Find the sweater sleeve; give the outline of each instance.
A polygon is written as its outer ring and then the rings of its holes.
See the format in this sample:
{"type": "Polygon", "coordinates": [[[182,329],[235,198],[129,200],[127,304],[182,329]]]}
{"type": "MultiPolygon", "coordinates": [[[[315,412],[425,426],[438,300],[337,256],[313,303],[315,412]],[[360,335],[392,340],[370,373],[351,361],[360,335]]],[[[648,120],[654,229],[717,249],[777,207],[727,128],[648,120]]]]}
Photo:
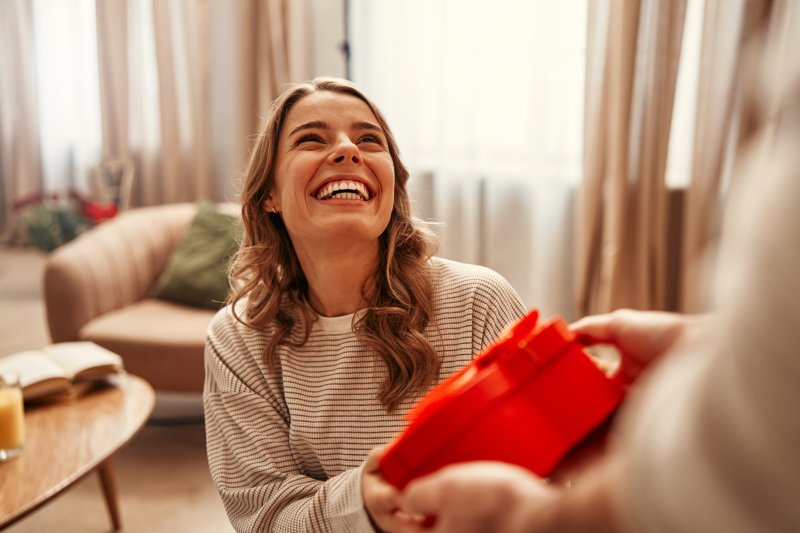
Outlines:
{"type": "Polygon", "coordinates": [[[249,351],[249,344],[244,341],[233,319],[223,309],[216,317],[209,329],[205,351],[206,377],[204,393],[208,457],[212,476],[234,528],[240,532],[344,532],[373,531],[361,499],[360,485],[361,467],[349,470],[325,480],[314,479],[303,474],[298,467],[289,444],[289,414],[280,392],[279,378],[272,376],[265,380],[263,371],[254,362],[257,356],[249,351]]]}

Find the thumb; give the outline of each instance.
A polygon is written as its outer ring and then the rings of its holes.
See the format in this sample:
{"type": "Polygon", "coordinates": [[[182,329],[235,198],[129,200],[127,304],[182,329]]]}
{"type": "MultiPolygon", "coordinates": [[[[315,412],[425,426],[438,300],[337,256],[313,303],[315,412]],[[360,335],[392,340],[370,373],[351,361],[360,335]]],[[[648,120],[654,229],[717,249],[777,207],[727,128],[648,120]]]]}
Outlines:
{"type": "Polygon", "coordinates": [[[376,447],[375,447],[369,451],[364,464],[364,470],[371,473],[377,471],[379,467],[379,462],[385,451],[388,445],[381,445],[376,447]]]}

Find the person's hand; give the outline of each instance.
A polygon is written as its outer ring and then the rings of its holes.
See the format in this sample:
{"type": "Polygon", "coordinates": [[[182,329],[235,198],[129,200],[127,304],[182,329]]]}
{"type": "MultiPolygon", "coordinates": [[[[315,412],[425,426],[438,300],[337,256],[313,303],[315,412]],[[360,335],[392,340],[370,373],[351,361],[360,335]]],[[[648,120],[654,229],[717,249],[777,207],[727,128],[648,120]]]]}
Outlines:
{"type": "Polygon", "coordinates": [[[457,532],[461,533],[480,532],[505,532],[528,531],[530,515],[539,509],[544,512],[557,491],[529,471],[513,465],[499,462],[470,462],[447,466],[429,475],[413,481],[405,488],[400,499],[400,506],[407,512],[417,516],[435,516],[432,526],[428,527],[416,521],[406,521],[401,525],[400,533],[425,532],[457,532]]]}
{"type": "Polygon", "coordinates": [[[700,323],[701,317],[663,312],[629,310],[625,309],[606,314],[586,317],[570,325],[570,329],[577,333],[579,342],[587,346],[598,344],[611,344],[618,348],[621,354],[620,378],[625,382],[632,383],[645,367],[670,349],[691,325],[700,323]]]}
{"type": "Polygon", "coordinates": [[[609,441],[613,431],[611,419],[607,421],[593,431],[572,449],[568,453],[548,476],[550,483],[555,487],[562,487],[569,488],[574,484],[580,484],[588,472],[607,457],[609,450],[609,441]]]}
{"type": "Polygon", "coordinates": [[[370,451],[365,461],[361,483],[362,497],[371,521],[376,530],[386,532],[397,532],[405,530],[410,524],[421,523],[423,517],[412,515],[401,510],[399,503],[399,491],[383,479],[378,469],[379,461],[385,450],[385,446],[379,446],[370,451]]]}

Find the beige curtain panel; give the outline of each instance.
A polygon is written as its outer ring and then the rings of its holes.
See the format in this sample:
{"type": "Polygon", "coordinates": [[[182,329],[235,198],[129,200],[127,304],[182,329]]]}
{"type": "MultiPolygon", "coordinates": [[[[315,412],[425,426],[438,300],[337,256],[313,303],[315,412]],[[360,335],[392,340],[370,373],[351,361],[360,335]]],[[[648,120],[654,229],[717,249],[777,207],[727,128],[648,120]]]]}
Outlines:
{"type": "Polygon", "coordinates": [[[685,0],[613,0],[606,2],[590,2],[587,47],[584,159],[584,179],[579,198],[576,279],[579,314],[597,313],[622,307],[661,308],[666,304],[667,224],[667,193],[664,181],[668,143],[686,5],[685,0]]]}
{"type": "Polygon", "coordinates": [[[124,0],[99,0],[96,4],[99,72],[103,131],[103,161],[131,161],[135,166],[134,205],[146,205],[179,202],[211,197],[210,146],[209,126],[210,116],[209,75],[210,51],[208,2],[153,0],[152,5],[152,34],[157,74],[157,107],[137,93],[146,89],[146,64],[138,50],[130,48],[129,30],[141,32],[141,27],[132,26],[131,3],[124,0]],[[157,133],[158,143],[149,137],[157,133]],[[153,122],[158,125],[155,133],[152,127],[153,122]]]}
{"type": "Polygon", "coordinates": [[[664,180],[686,6],[686,0],[610,0],[590,2],[587,58],[584,163],[584,179],[579,196],[577,242],[576,290],[579,315],[625,308],[700,311],[708,308],[705,273],[712,263],[721,214],[728,188],[727,179],[738,142],[737,127],[741,126],[739,70],[745,43],[769,12],[771,2],[764,0],[706,0],[705,5],[691,175],[686,190],[669,191],[664,180]]]}
{"type": "MultiPolygon", "coordinates": [[[[308,78],[308,14],[304,0],[246,0],[214,3],[201,0],[96,0],[95,7],[102,146],[101,159],[85,172],[89,176],[108,171],[120,172],[130,184],[130,205],[136,206],[193,201],[201,199],[235,200],[227,194],[228,184],[242,172],[248,156],[249,144],[272,101],[287,83],[308,78]]],[[[0,3],[0,197],[0,236],[8,241],[15,201],[48,189],[43,183],[37,113],[36,60],[33,42],[34,15],[31,0],[5,0],[0,3]]]]}
{"type": "MultiPolygon", "coordinates": [[[[247,141],[255,132],[261,118],[267,113],[269,104],[287,82],[302,80],[306,72],[305,49],[295,44],[306,42],[305,3],[286,0],[251,0],[224,4],[220,13],[211,13],[211,3],[194,0],[152,0],[152,19],[157,71],[157,113],[153,113],[141,92],[147,90],[147,73],[142,70],[146,64],[139,49],[130,50],[127,30],[136,28],[130,18],[130,3],[123,0],[98,0],[97,5],[98,40],[103,126],[103,155],[110,160],[133,161],[136,169],[134,205],[150,205],[209,198],[222,199],[215,181],[231,177],[214,175],[212,156],[216,151],[212,124],[217,116],[234,123],[235,140],[226,144],[237,146],[239,168],[245,164],[248,150],[247,141]],[[222,28],[232,28],[233,41],[213,32],[222,28]],[[147,136],[154,122],[157,126],[158,142],[147,136]]],[[[225,169],[233,175],[240,169],[225,169]]]]}
{"type": "Polygon", "coordinates": [[[32,6],[30,0],[5,0],[0,3],[0,241],[12,240],[14,205],[19,200],[28,198],[42,191],[42,167],[37,120],[35,64],[33,54],[33,39],[32,6]]]}

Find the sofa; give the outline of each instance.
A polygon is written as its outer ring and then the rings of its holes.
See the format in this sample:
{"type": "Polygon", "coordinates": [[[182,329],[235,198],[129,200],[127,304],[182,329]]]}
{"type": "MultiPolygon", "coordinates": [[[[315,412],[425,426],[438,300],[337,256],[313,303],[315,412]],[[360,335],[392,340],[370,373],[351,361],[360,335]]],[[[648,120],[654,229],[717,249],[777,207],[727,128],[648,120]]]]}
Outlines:
{"type": "MultiPolygon", "coordinates": [[[[122,357],[126,370],[147,380],[157,391],[195,393],[202,392],[204,376],[203,354],[206,330],[215,311],[207,308],[194,307],[152,297],[153,287],[166,267],[182,236],[192,222],[198,209],[197,204],[170,204],[161,206],[133,209],[104,222],[53,252],[45,261],[44,294],[48,327],[53,342],[88,340],[114,351],[122,357]]],[[[221,204],[221,210],[234,214],[238,211],[235,205],[221,204]]]]}

